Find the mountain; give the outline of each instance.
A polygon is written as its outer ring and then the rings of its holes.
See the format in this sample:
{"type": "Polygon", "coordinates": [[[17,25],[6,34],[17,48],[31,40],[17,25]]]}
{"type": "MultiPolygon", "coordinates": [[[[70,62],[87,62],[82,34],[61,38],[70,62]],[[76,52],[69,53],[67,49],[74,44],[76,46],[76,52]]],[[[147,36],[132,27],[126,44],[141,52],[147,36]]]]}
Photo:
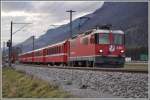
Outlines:
{"type": "MultiPolygon", "coordinates": [[[[85,16],[83,17],[89,17],[89,19],[80,20],[79,18],[73,21],[73,35],[78,34],[79,30],[79,22],[82,21],[81,28],[80,32],[81,31],[85,31],[92,28],[97,25],[110,24],[114,25],[113,26],[113,29],[121,29],[125,32],[126,36],[126,47],[129,48],[138,48],[143,47],[148,48],[148,3],[146,2],[105,2],[103,6],[95,11],[95,12],[85,16]]],[[[65,39],[69,38],[69,24],[67,24],[60,27],[54,29],[50,29],[43,35],[39,38],[35,40],[35,48],[38,48],[51,44],[61,41],[65,40],[65,39]]],[[[32,41],[30,42],[27,40],[22,43],[24,49],[23,50],[24,52],[32,50],[32,41]]]]}

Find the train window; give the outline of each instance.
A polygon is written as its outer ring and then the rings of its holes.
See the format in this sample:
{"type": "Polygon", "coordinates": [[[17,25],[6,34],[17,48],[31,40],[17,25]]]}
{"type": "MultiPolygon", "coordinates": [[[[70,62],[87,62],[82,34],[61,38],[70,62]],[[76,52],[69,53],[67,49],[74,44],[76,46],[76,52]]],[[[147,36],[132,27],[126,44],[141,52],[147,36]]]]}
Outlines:
{"type": "Polygon", "coordinates": [[[41,55],[40,54],[39,50],[37,53],[37,56],[41,55]]]}
{"type": "Polygon", "coordinates": [[[47,49],[45,49],[45,55],[47,55],[47,49]]]}
{"type": "Polygon", "coordinates": [[[60,47],[60,54],[62,52],[61,45],[60,47]]]}
{"type": "Polygon", "coordinates": [[[58,46],[58,53],[60,53],[60,46],[58,46]]]}
{"type": "Polygon", "coordinates": [[[35,52],[35,56],[37,56],[37,52],[35,52]]]}
{"type": "Polygon", "coordinates": [[[49,53],[49,49],[47,49],[47,56],[49,53]]]}
{"type": "Polygon", "coordinates": [[[50,49],[46,49],[46,54],[47,56],[49,52],[47,51],[50,49]]]}
{"type": "Polygon", "coordinates": [[[57,46],[57,53],[59,53],[59,46],[57,46]]]}
{"type": "Polygon", "coordinates": [[[50,54],[54,53],[53,52],[53,48],[50,48],[50,54]]]}
{"type": "Polygon", "coordinates": [[[53,49],[55,55],[56,51],[56,48],[55,47],[53,49]]]}
{"type": "Polygon", "coordinates": [[[55,54],[55,47],[53,47],[53,54],[55,54]]]}
{"type": "Polygon", "coordinates": [[[36,56],[38,56],[38,52],[36,52],[36,56]]]}
{"type": "Polygon", "coordinates": [[[57,53],[57,47],[56,45],[55,50],[56,50],[55,53],[57,53]]]}
{"type": "Polygon", "coordinates": [[[52,51],[50,47],[48,50],[48,55],[50,55],[52,51]]]}
{"type": "Polygon", "coordinates": [[[54,53],[55,55],[57,51],[57,47],[54,47],[54,53]]]}
{"type": "Polygon", "coordinates": [[[55,55],[57,51],[57,47],[54,47],[54,53],[55,55]]]}
{"type": "Polygon", "coordinates": [[[57,47],[53,47],[55,48],[55,55],[57,51],[57,47]]]}
{"type": "Polygon", "coordinates": [[[57,51],[54,53],[58,53],[58,50],[57,45],[55,50],[57,51]]]}
{"type": "Polygon", "coordinates": [[[54,53],[53,52],[53,48],[50,48],[50,54],[54,53]]]}
{"type": "Polygon", "coordinates": [[[93,44],[95,43],[95,35],[91,35],[90,39],[90,43],[93,44]]]}
{"type": "Polygon", "coordinates": [[[42,50],[41,49],[39,57],[40,56],[42,56],[43,52],[42,54],[42,50]]]}
{"type": "Polygon", "coordinates": [[[55,53],[55,48],[52,48],[53,54],[55,53]]]}
{"type": "Polygon", "coordinates": [[[50,47],[49,50],[49,56],[52,52],[52,49],[50,47]]]}
{"type": "Polygon", "coordinates": [[[54,51],[55,55],[57,51],[57,47],[54,47],[54,48],[55,53],[54,51]]]}
{"type": "Polygon", "coordinates": [[[87,45],[88,43],[88,37],[82,39],[82,44],[87,45]]]}
{"type": "Polygon", "coordinates": [[[63,44],[61,47],[63,53],[63,44]]]}
{"type": "Polygon", "coordinates": [[[99,36],[99,44],[110,44],[109,35],[108,33],[100,33],[99,36]]]}
{"type": "Polygon", "coordinates": [[[59,54],[61,52],[60,47],[59,45],[59,54]]]}
{"type": "Polygon", "coordinates": [[[76,39],[75,39],[71,41],[71,47],[76,47],[76,39]]]}
{"type": "Polygon", "coordinates": [[[38,51],[36,56],[39,56],[39,52],[38,51]]]}
{"type": "Polygon", "coordinates": [[[36,56],[40,56],[40,51],[38,51],[36,56]]]}
{"type": "Polygon", "coordinates": [[[54,51],[55,48],[52,48],[52,54],[56,53],[55,52],[55,49],[54,51]]]}
{"type": "Polygon", "coordinates": [[[38,52],[36,52],[36,56],[38,56],[38,52]]]}
{"type": "Polygon", "coordinates": [[[57,53],[59,53],[59,46],[57,46],[57,53]]]}
{"type": "Polygon", "coordinates": [[[59,53],[61,53],[62,49],[60,44],[59,49],[59,53]]]}
{"type": "Polygon", "coordinates": [[[57,53],[59,53],[58,46],[57,47],[57,53]]]}
{"type": "Polygon", "coordinates": [[[124,35],[119,34],[113,34],[113,44],[118,44],[119,45],[124,43],[123,39],[124,41],[123,36],[124,35]]]}

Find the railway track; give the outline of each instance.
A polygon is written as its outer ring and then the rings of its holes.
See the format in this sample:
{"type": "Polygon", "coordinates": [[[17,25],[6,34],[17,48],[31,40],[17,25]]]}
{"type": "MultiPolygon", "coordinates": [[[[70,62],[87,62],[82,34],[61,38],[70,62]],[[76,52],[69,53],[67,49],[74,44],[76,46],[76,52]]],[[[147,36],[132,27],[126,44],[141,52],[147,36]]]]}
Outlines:
{"type": "Polygon", "coordinates": [[[62,66],[64,67],[60,66],[52,66],[44,65],[40,65],[26,64],[22,64],[26,66],[30,66],[41,67],[42,66],[44,69],[44,67],[53,68],[62,69],[77,70],[87,70],[88,71],[89,70],[94,71],[98,71],[113,72],[125,72],[128,73],[126,72],[131,73],[148,73],[148,70],[144,69],[140,69],[130,68],[131,69],[123,68],[107,68],[93,67],[74,67],[62,66]]]}

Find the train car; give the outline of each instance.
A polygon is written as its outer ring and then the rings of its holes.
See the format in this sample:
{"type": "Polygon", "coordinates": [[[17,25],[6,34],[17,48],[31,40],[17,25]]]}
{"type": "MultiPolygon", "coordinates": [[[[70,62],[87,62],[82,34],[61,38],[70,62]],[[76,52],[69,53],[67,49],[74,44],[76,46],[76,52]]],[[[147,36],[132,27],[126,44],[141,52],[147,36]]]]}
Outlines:
{"type": "Polygon", "coordinates": [[[19,61],[22,63],[29,63],[44,64],[50,64],[52,65],[57,64],[55,65],[64,64],[66,65],[68,61],[68,51],[69,41],[65,40],[65,41],[55,44],[51,45],[35,50],[25,53],[19,55],[19,61]]]}
{"type": "Polygon", "coordinates": [[[32,51],[28,52],[22,54],[19,54],[19,59],[18,57],[19,62],[24,63],[32,63],[33,62],[33,58],[34,52],[32,51]]]}
{"type": "Polygon", "coordinates": [[[44,61],[45,59],[44,63],[48,63],[52,65],[57,64],[55,65],[59,65],[62,64],[67,65],[68,59],[68,51],[69,41],[65,40],[65,41],[55,44],[49,46],[44,49],[44,58],[45,56],[44,61]]]}
{"type": "Polygon", "coordinates": [[[11,60],[12,63],[15,63],[18,59],[18,57],[16,53],[12,53],[11,60]]]}
{"type": "Polygon", "coordinates": [[[38,63],[36,64],[44,63],[44,53],[43,55],[44,48],[39,48],[41,49],[34,50],[33,53],[34,53],[33,56],[32,63],[38,63]]]}
{"type": "Polygon", "coordinates": [[[72,66],[95,66],[105,64],[116,64],[122,67],[123,67],[125,60],[125,40],[124,42],[125,35],[123,31],[119,30],[101,29],[95,29],[88,31],[82,34],[78,35],[74,37],[70,40],[70,53],[69,62],[70,62],[72,66]]]}

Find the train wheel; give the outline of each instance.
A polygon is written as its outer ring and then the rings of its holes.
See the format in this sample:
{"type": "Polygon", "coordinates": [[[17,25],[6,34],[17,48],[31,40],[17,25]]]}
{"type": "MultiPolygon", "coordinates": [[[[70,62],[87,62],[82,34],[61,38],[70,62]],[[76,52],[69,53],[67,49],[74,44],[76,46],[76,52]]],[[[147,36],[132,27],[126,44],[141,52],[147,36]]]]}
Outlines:
{"type": "Polygon", "coordinates": [[[74,68],[75,67],[77,67],[77,62],[75,60],[73,63],[74,68]]]}
{"type": "Polygon", "coordinates": [[[124,63],[122,64],[118,64],[118,67],[124,67],[124,63]]]}
{"type": "Polygon", "coordinates": [[[75,67],[76,65],[74,61],[72,63],[72,67],[75,67]]]}
{"type": "Polygon", "coordinates": [[[86,61],[86,67],[91,67],[91,62],[90,61],[86,61]]]}
{"type": "Polygon", "coordinates": [[[95,63],[96,62],[92,61],[92,67],[95,67],[95,63]]]}
{"type": "Polygon", "coordinates": [[[73,62],[71,62],[73,61],[69,62],[69,67],[73,67],[73,62]]]}
{"type": "Polygon", "coordinates": [[[81,67],[82,66],[82,62],[80,61],[78,61],[78,66],[81,67]]]}
{"type": "Polygon", "coordinates": [[[88,66],[86,67],[92,67],[93,65],[92,61],[88,61],[88,66]]]}

